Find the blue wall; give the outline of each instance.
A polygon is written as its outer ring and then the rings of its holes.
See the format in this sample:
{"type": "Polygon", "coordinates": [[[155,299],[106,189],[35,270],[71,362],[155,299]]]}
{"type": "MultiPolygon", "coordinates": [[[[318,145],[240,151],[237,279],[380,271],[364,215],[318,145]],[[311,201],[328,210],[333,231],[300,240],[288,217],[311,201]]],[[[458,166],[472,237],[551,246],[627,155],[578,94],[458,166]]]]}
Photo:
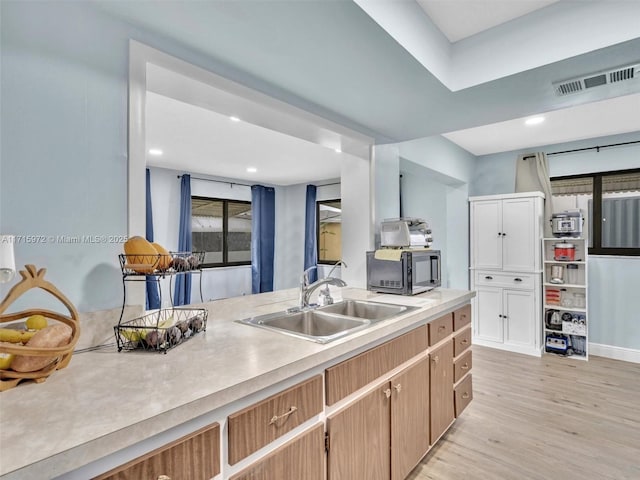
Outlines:
{"type": "MultiPolygon", "coordinates": [[[[640,257],[631,257],[592,256],[589,260],[589,339],[590,343],[640,350],[640,297],[637,293],[640,282],[640,257]]],[[[512,193],[515,188],[515,166],[518,155],[535,151],[552,152],[640,140],[640,132],[597,138],[561,144],[541,146],[520,151],[506,152],[478,157],[471,187],[471,195],[482,195],[512,193]]],[[[550,176],[558,176],[636,168],[640,168],[640,144],[596,150],[549,157],[550,176]]]]}

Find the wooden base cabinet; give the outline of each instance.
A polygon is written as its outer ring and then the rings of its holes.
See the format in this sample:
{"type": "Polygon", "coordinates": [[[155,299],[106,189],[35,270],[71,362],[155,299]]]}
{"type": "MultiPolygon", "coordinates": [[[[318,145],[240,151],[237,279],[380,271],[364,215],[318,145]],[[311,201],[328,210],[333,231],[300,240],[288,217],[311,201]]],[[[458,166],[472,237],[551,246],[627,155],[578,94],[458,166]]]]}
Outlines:
{"type": "Polygon", "coordinates": [[[324,480],[325,476],[324,445],[324,426],[320,424],[295,438],[262,459],[241,472],[233,476],[230,480],[266,480],[287,479],[324,480]]]}
{"type": "Polygon", "coordinates": [[[171,479],[208,480],[220,472],[220,429],[219,424],[215,423],[178,440],[170,444],[97,477],[93,480],[133,480],[150,479],[154,480],[162,477],[171,479]]]}
{"type": "Polygon", "coordinates": [[[351,480],[356,479],[379,480],[404,480],[429,449],[429,365],[428,358],[424,357],[372,391],[346,408],[327,418],[328,450],[328,480],[351,480]]]}
{"type": "Polygon", "coordinates": [[[430,366],[430,403],[431,407],[430,418],[430,422],[431,444],[434,444],[437,440],[449,427],[455,418],[453,380],[454,376],[453,351],[453,340],[448,340],[446,343],[434,350],[429,354],[430,366]]]}

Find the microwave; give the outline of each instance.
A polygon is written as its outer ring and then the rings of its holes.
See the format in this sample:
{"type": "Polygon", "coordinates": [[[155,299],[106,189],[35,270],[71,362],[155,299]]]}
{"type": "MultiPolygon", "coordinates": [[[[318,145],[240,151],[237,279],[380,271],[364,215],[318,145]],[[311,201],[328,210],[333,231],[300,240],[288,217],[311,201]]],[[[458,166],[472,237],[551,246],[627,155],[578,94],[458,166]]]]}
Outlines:
{"type": "Polygon", "coordinates": [[[437,250],[423,250],[403,250],[399,256],[399,260],[376,258],[376,251],[367,251],[367,261],[366,265],[367,275],[367,289],[374,292],[407,295],[413,295],[431,290],[441,285],[441,252],[437,250]]]}

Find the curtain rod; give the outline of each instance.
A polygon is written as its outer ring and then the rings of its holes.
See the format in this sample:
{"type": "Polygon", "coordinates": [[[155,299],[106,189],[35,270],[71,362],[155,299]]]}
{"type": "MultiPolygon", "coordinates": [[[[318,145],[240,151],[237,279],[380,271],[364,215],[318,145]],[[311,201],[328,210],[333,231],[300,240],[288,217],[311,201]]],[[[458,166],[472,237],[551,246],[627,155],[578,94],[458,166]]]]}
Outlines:
{"type": "MultiPolygon", "coordinates": [[[[197,177],[193,177],[193,176],[190,178],[197,180],[213,182],[219,183],[228,184],[232,187],[234,185],[251,187],[252,185],[235,182],[229,181],[225,181],[212,179],[197,177]]],[[[177,178],[181,178],[183,176],[181,175],[177,175],[177,178]]]]}
{"type": "MultiPolygon", "coordinates": [[[[252,185],[235,182],[229,181],[225,181],[212,179],[197,177],[193,177],[193,176],[190,178],[197,180],[207,181],[228,184],[231,186],[235,185],[251,187],[252,185]]],[[[323,184],[321,185],[317,185],[317,187],[329,186],[334,185],[340,185],[340,182],[335,182],[333,183],[323,184]]],[[[183,176],[181,175],[177,175],[177,178],[181,178],[183,176]]]]}
{"type": "MultiPolygon", "coordinates": [[[[595,150],[599,152],[601,148],[605,148],[635,144],[640,143],[640,140],[636,141],[632,141],[605,145],[590,147],[561,151],[548,153],[547,156],[562,154],[591,150],[595,150]]],[[[530,158],[534,158],[536,156],[531,155],[529,156],[523,157],[523,161],[530,158]]]]}

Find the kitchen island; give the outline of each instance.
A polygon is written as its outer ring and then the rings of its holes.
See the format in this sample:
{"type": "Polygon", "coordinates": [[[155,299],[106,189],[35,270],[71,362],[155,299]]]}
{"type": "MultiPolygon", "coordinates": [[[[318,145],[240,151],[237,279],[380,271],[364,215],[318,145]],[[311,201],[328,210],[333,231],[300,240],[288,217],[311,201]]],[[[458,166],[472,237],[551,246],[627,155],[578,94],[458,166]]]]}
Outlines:
{"type": "Polygon", "coordinates": [[[343,288],[340,295],[344,298],[394,302],[419,307],[411,312],[380,322],[346,337],[324,345],[236,323],[238,319],[284,310],[297,304],[298,289],[234,298],[203,304],[209,314],[207,329],[165,355],[152,352],[117,352],[114,347],[75,354],[67,368],[54,373],[44,384],[24,384],[0,394],[0,475],[7,480],[20,480],[52,478],[83,479],[92,478],[215,422],[221,424],[221,474],[215,478],[229,478],[309,427],[323,422],[329,413],[328,407],[277,441],[229,466],[226,423],[229,416],[291,386],[323,373],[327,369],[427,324],[469,303],[475,292],[441,289],[413,297],[391,297],[353,288],[343,288]]]}

